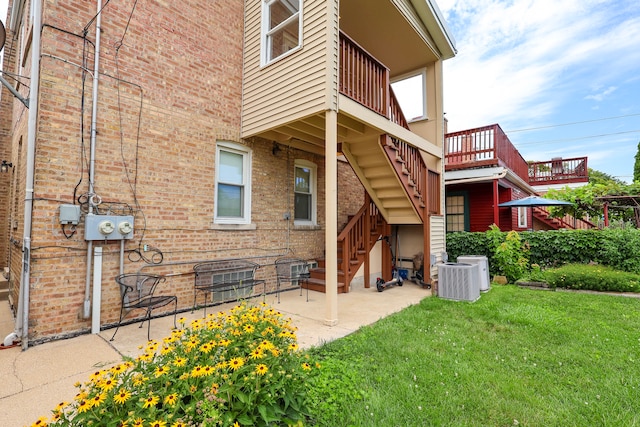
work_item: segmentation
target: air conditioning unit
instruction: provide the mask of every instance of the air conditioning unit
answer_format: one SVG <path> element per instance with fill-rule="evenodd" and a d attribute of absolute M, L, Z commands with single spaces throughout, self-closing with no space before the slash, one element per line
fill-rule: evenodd
<path fill-rule="evenodd" d="M 445 263 L 438 265 L 438 296 L 441 298 L 459 301 L 466 301 L 473 302 L 480 298 L 480 272 L 478 264 Z"/>
<path fill-rule="evenodd" d="M 476 255 L 466 255 L 462 256 L 457 256 L 457 263 L 470 264 L 478 264 L 479 268 L 480 288 L 480 292 L 487 292 L 490 288 L 490 277 L 488 260 L 486 256 Z"/>

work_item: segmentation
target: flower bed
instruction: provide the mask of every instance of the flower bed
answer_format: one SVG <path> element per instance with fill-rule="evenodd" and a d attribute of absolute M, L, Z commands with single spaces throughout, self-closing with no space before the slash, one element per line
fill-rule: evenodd
<path fill-rule="evenodd" d="M 298 350 L 294 326 L 280 313 L 266 305 L 252 306 L 242 303 L 226 313 L 221 312 L 193 321 L 186 327 L 184 319 L 180 319 L 180 326 L 161 342 L 150 341 L 135 360 L 129 359 L 111 368 L 95 372 L 86 383 L 78 384 L 79 392 L 72 403 L 62 402 L 53 411 L 53 418 L 40 417 L 33 426 L 100 426 L 177 427 L 198 425 L 215 426 L 231 426 L 302 425 L 307 415 L 306 391 L 308 384 L 306 380 L 318 366 L 309 360 L 309 356 Z"/>

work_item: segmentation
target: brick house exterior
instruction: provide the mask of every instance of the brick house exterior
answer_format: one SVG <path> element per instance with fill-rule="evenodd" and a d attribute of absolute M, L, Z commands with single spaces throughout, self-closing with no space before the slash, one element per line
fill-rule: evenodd
<path fill-rule="evenodd" d="M 144 271 L 170 275 L 167 285 L 178 298 L 180 310 L 189 308 L 193 300 L 192 264 L 203 260 L 223 258 L 249 258 L 263 266 L 257 273 L 271 287 L 275 286 L 274 260 L 288 254 L 313 261 L 326 256 L 327 229 L 340 231 L 363 205 L 367 188 L 352 165 L 341 155 L 336 161 L 337 204 L 335 224 L 326 224 L 326 154 L 289 139 L 278 139 L 263 130 L 252 132 L 242 128 L 247 119 L 247 16 L 261 1 L 107 2 L 89 2 L 41 3 L 40 37 L 27 0 L 9 1 L 7 44 L 3 69 L 20 76 L 35 76 L 33 45 L 39 37 L 38 91 L 34 91 L 34 82 L 22 78 L 16 89 L 31 102 L 28 109 L 3 87 L 0 120 L 0 154 L 15 165 L 11 173 L 0 175 L 0 231 L 3 241 L 0 261 L 7 267 L 14 306 L 24 307 L 22 299 L 27 299 L 27 327 L 22 327 L 23 345 L 40 342 L 89 332 L 92 318 L 87 312 L 96 261 L 102 264 L 101 326 L 111 327 L 118 319 L 120 292 L 113 278 L 120 272 Z M 225 223 L 216 209 L 218 177 L 216 167 L 222 146 L 249 159 L 241 195 L 250 198 L 246 224 Z M 86 240 L 85 223 L 88 215 L 131 215 L 134 219 L 133 238 L 123 240 Z M 314 166 L 314 223 L 300 224 L 290 218 L 296 208 L 294 185 L 295 164 L 300 163 Z M 79 224 L 62 224 L 61 216 L 80 206 Z M 439 173 L 443 164 L 436 154 L 430 168 Z M 308 1 L 303 10 L 308 13 L 323 2 Z M 29 169 L 33 170 L 33 195 L 29 196 Z M 95 260 L 95 248 L 102 248 L 101 262 Z M 442 139 L 432 146 L 442 148 Z M 26 277 L 29 286 L 20 286 Z"/>

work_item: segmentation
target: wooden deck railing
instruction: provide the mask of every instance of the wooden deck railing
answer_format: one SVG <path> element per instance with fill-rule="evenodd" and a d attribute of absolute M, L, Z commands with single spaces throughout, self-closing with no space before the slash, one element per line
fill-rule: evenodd
<path fill-rule="evenodd" d="M 563 228 L 572 229 L 583 229 L 587 230 L 597 228 L 597 226 L 589 221 L 583 219 L 577 218 L 570 214 L 566 214 L 561 218 L 553 218 L 561 224 Z M 536 213 L 544 216 L 549 217 L 550 213 L 548 209 L 542 206 L 534 207 Z"/>
<path fill-rule="evenodd" d="M 338 236 L 338 246 L 341 250 L 342 254 L 338 261 L 338 271 L 342 271 L 344 275 L 344 282 L 348 289 L 350 283 L 366 255 L 373 247 L 379 236 L 383 234 L 386 222 L 376 206 L 367 195 L 365 202 L 358 212 L 356 213 Z"/>
<path fill-rule="evenodd" d="M 391 91 L 389 69 L 348 36 L 340 32 L 340 49 L 339 92 L 379 114 L 408 129 L 408 125 L 397 100 Z"/>
<path fill-rule="evenodd" d="M 446 134 L 445 139 L 445 170 L 450 170 L 492 166 L 502 166 L 507 167 L 524 180 L 527 181 L 529 168 L 527 163 L 499 126 L 495 124 L 489 126 Z"/>
<path fill-rule="evenodd" d="M 551 184 L 558 184 L 588 182 L 588 176 L 587 157 L 565 159 L 559 158 L 555 158 L 548 161 L 538 162 L 533 162 L 529 163 L 529 170 L 528 181 L 530 185 Z"/>
<path fill-rule="evenodd" d="M 383 134 L 380 139 L 381 144 L 404 187 L 421 219 L 424 221 L 424 208 L 426 201 L 428 184 L 424 178 L 428 178 L 428 170 L 419 150 L 402 140 L 387 134 Z"/>

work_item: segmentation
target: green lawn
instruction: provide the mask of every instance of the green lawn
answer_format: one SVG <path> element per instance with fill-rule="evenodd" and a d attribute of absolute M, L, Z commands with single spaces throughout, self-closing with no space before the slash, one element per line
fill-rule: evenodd
<path fill-rule="evenodd" d="M 322 365 L 322 376 L 316 379 L 311 397 L 314 401 L 314 424 L 321 426 L 570 426 L 640 426 L 640 299 L 614 296 L 532 290 L 496 285 L 473 304 L 428 297 L 420 303 L 346 337 L 311 351 Z M 401 287 L 392 292 L 403 292 Z"/>

